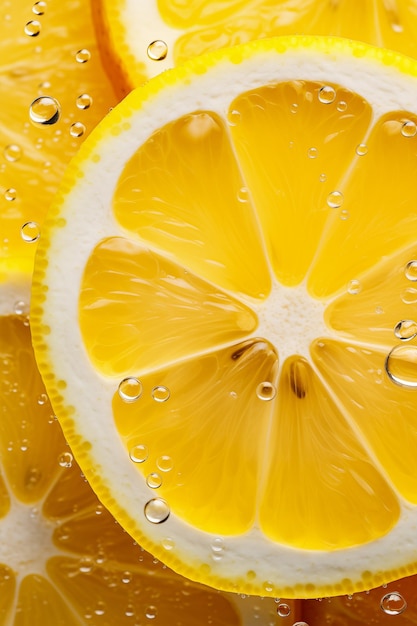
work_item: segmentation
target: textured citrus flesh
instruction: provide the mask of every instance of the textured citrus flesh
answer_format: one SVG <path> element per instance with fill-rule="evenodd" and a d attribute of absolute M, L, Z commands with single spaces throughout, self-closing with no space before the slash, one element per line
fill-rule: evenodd
<path fill-rule="evenodd" d="M 186 59 L 211 50 L 271 36 L 300 34 L 341 36 L 396 50 L 411 56 L 417 56 L 417 3 L 413 0 L 333 0 L 326 2 L 319 0 L 231 0 L 216 2 L 209 0 L 187 3 L 176 0 L 144 0 L 143 3 L 126 0 L 92 0 L 101 50 L 115 82 L 125 92 L 169 66 L 180 64 Z M 166 49 L 160 44 L 156 54 L 148 54 L 148 47 L 153 41 L 165 41 Z"/>
<path fill-rule="evenodd" d="M 113 89 L 101 65 L 89 6 L 81 0 L 76 0 L 69 5 L 55 0 L 35 3 L 25 0 L 1 0 L 0 78 L 2 85 L 2 99 L 0 129 L 0 282 L 4 282 L 11 272 L 31 273 L 34 255 L 42 222 L 68 161 L 77 151 L 83 140 L 116 102 Z M 34 125 L 30 116 L 30 104 L 40 96 L 53 97 L 59 103 L 60 113 L 53 122 L 47 114 L 48 123 Z M 29 222 L 35 225 L 22 230 L 22 226 Z"/>
<path fill-rule="evenodd" d="M 410 318 L 410 306 L 415 290 L 405 267 L 417 255 L 414 230 L 406 227 L 417 201 L 415 184 L 417 136 L 412 133 L 414 116 L 396 110 L 371 126 L 371 107 L 363 98 L 336 85 L 292 80 L 242 94 L 229 106 L 228 123 L 209 111 L 197 111 L 162 127 L 144 143 L 126 165 L 113 196 L 114 216 L 133 238 L 109 237 L 95 247 L 85 268 L 79 304 L 79 318 L 84 344 L 97 371 L 110 376 L 139 376 L 144 392 L 138 403 L 124 402 L 116 392 L 113 403 L 114 418 L 127 452 L 139 445 L 150 453 L 137 469 L 146 476 L 160 475 L 158 493 L 168 501 L 172 512 L 201 530 L 228 535 L 242 534 L 257 522 L 268 539 L 293 547 L 325 550 L 362 544 L 382 536 L 397 524 L 400 512 L 398 494 L 416 505 L 414 478 L 416 471 L 415 395 L 407 395 L 384 374 L 387 351 L 396 342 L 393 330 L 398 322 Z M 276 290 L 302 288 L 310 301 L 322 304 L 325 322 L 334 338 L 315 338 L 308 357 L 294 355 L 281 362 L 280 345 L 257 332 L 262 312 Z M 291 326 L 291 310 L 276 310 L 277 321 L 296 335 L 304 329 Z M 277 397 L 262 398 L 262 387 L 272 389 Z M 403 375 L 414 373 L 403 363 Z"/>
<path fill-rule="evenodd" d="M 129 537 L 100 503 L 85 480 L 68 447 L 50 404 L 34 361 L 27 319 L 19 316 L 2 316 L 0 320 L 0 366 L 1 380 L 0 405 L 0 532 L 4 538 L 0 547 L 0 623 L 9 625 L 80 626 L 85 624 L 128 625 L 157 618 L 160 624 L 172 624 L 172 616 L 176 615 L 177 622 L 185 625 L 213 623 L 217 626 L 231 626 L 245 623 L 230 596 L 188 581 L 175 574 L 155 560 Z M 256 619 L 257 609 L 251 606 L 247 610 L 247 619 Z M 292 601 L 288 601 L 293 616 L 298 616 L 298 609 Z M 277 609 L 272 601 L 272 616 Z"/>

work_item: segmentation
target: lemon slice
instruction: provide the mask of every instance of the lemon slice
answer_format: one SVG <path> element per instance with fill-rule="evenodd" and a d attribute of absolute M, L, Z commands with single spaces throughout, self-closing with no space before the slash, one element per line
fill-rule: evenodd
<path fill-rule="evenodd" d="M 417 65 L 409 57 L 341 39 L 293 37 L 259 41 L 202 56 L 150 80 L 115 108 L 85 143 L 69 167 L 40 242 L 33 283 L 31 320 L 38 363 L 53 405 L 72 449 L 98 496 L 126 530 L 156 556 L 185 576 L 225 590 L 272 596 L 307 597 L 351 593 L 415 572 L 417 559 L 416 436 L 417 383 L 416 354 L 417 249 L 416 242 Z"/>
<path fill-rule="evenodd" d="M 13 282 L 12 275 L 19 281 L 31 276 L 35 251 L 45 214 L 67 164 L 91 130 L 116 102 L 113 89 L 102 67 L 95 37 L 90 8 L 79 0 L 67 4 L 51 1 L 0 0 L 1 17 L 0 64 L 0 77 L 2 93 L 0 128 L 0 283 Z"/>
<path fill-rule="evenodd" d="M 0 371 L 1 375 L 0 408 L 2 418 L 0 422 L 0 554 L 0 621 L 1 625 L 76 626 L 107 624 L 128 625 L 149 622 L 154 619 L 162 625 L 172 624 L 172 615 L 185 626 L 212 623 L 216 626 L 253 624 L 257 618 L 266 624 L 276 616 L 277 606 L 273 600 L 261 604 L 232 594 L 225 594 L 184 579 L 162 565 L 129 537 L 98 500 L 83 476 L 63 435 L 35 364 L 27 313 L 0 316 Z M 282 602 L 292 621 L 301 615 L 299 604 L 288 600 Z"/>
<path fill-rule="evenodd" d="M 331 0 L 324 2 L 316 0 L 230 0 L 219 2 L 208 0 L 198 0 L 190 3 L 173 0 L 91 0 L 99 44 L 105 67 L 109 68 L 112 79 L 121 91 L 125 93 L 148 78 L 193 56 L 216 49 L 270 36 L 299 34 L 340 36 L 394 49 L 411 56 L 417 56 L 417 25 L 415 0 Z"/>

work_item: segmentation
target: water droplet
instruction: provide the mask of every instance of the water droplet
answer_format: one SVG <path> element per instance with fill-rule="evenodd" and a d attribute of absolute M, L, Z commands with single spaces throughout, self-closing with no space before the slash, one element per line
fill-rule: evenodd
<path fill-rule="evenodd" d="M 297 113 L 298 109 L 298 104 L 296 103 L 292 103 L 290 106 L 290 112 L 294 114 Z"/>
<path fill-rule="evenodd" d="M 277 609 L 277 614 L 281 617 L 287 617 L 290 615 L 291 611 L 291 607 L 286 603 L 279 603 Z"/>
<path fill-rule="evenodd" d="M 18 301 L 14 303 L 14 312 L 15 314 L 20 316 L 24 315 L 28 315 L 29 311 L 29 306 L 25 301 L 21 300 Z"/>
<path fill-rule="evenodd" d="M 340 112 L 345 112 L 348 106 L 346 101 L 340 100 L 337 105 L 337 110 Z"/>
<path fill-rule="evenodd" d="M 83 557 L 80 561 L 79 564 L 78 569 L 80 573 L 89 573 L 92 571 L 93 567 L 93 562 L 91 558 L 87 557 Z"/>
<path fill-rule="evenodd" d="M 347 286 L 347 290 L 349 294 L 354 295 L 358 294 L 361 291 L 362 287 L 360 281 L 356 279 L 351 279 L 353 280 L 350 280 Z"/>
<path fill-rule="evenodd" d="M 165 550 L 171 550 L 175 547 L 175 543 L 173 539 L 169 537 L 167 537 L 162 540 L 162 545 Z"/>
<path fill-rule="evenodd" d="M 8 144 L 4 149 L 4 156 L 7 161 L 11 162 L 15 162 L 19 160 L 21 158 L 22 154 L 22 150 L 19 145 L 15 144 Z"/>
<path fill-rule="evenodd" d="M 405 275 L 408 280 L 415 282 L 417 281 L 417 260 L 412 260 L 407 263 L 407 264 L 405 268 Z"/>
<path fill-rule="evenodd" d="M 79 50 L 75 53 L 75 58 L 77 62 L 82 64 L 87 62 L 91 59 L 91 54 L 89 50 L 84 48 Z"/>
<path fill-rule="evenodd" d="M 275 398 L 276 394 L 276 387 L 271 382 L 267 381 L 263 381 L 257 386 L 256 390 L 256 394 L 259 399 L 265 401 L 269 401 Z"/>
<path fill-rule="evenodd" d="M 26 35 L 33 37 L 35 37 L 39 35 L 41 30 L 41 25 L 39 21 L 35 20 L 30 20 L 32 21 L 27 22 L 24 28 L 24 31 Z"/>
<path fill-rule="evenodd" d="M 412 339 L 417 336 L 417 323 L 412 320 L 400 320 L 396 325 L 394 329 L 394 333 L 396 337 L 403 341 L 407 341 Z"/>
<path fill-rule="evenodd" d="M 407 603 L 403 596 L 398 592 L 392 592 L 384 595 L 381 599 L 380 604 L 381 608 L 386 614 L 391 615 L 398 615 L 404 612 L 407 607 Z"/>
<path fill-rule="evenodd" d="M 247 187 L 242 187 L 238 190 L 237 197 L 239 202 L 244 203 L 248 202 L 249 196 L 249 191 Z"/>
<path fill-rule="evenodd" d="M 70 135 L 75 138 L 81 137 L 85 132 L 86 128 L 84 124 L 80 122 L 76 122 L 70 125 Z"/>
<path fill-rule="evenodd" d="M 317 158 L 319 154 L 318 149 L 314 147 L 310 147 L 307 152 L 308 158 L 313 159 Z"/>
<path fill-rule="evenodd" d="M 227 114 L 227 120 L 230 126 L 235 126 L 239 123 L 241 119 L 241 115 L 240 111 L 236 110 L 232 109 L 234 110 L 229 110 Z"/>
<path fill-rule="evenodd" d="M 135 609 L 134 605 L 130 604 L 126 606 L 125 612 L 125 616 L 128 617 L 134 617 L 135 613 Z"/>
<path fill-rule="evenodd" d="M 125 584 L 128 584 L 132 582 L 133 578 L 133 576 L 131 572 L 129 571 L 124 571 L 121 576 L 121 582 Z"/>
<path fill-rule="evenodd" d="M 146 478 L 146 483 L 148 487 L 152 489 L 156 489 L 159 488 L 162 484 L 162 478 L 158 473 L 154 472 L 151 472 Z"/>
<path fill-rule="evenodd" d="M 145 504 L 144 511 L 145 516 L 148 521 L 152 523 L 157 524 L 165 522 L 168 518 L 170 514 L 170 510 L 169 506 L 167 502 L 161 498 L 155 498 L 150 500 Z"/>
<path fill-rule="evenodd" d="M 333 191 L 328 194 L 327 199 L 327 205 L 331 208 L 339 208 L 343 203 L 344 198 L 342 193 L 339 191 Z"/>
<path fill-rule="evenodd" d="M 142 394 L 143 388 L 141 381 L 134 377 L 126 377 L 119 383 L 118 390 L 119 397 L 125 402 L 131 403 L 136 401 L 140 398 Z"/>
<path fill-rule="evenodd" d="M 340 213 L 340 219 L 344 221 L 348 219 L 349 219 L 350 215 L 349 211 L 346 209 L 342 209 Z"/>
<path fill-rule="evenodd" d="M 37 15 L 44 15 L 45 12 L 47 7 L 47 3 L 43 0 L 39 0 L 38 2 L 35 2 L 32 8 L 32 12 Z"/>
<path fill-rule="evenodd" d="M 150 619 L 154 619 L 157 615 L 157 607 L 152 605 L 151 605 L 146 608 L 145 613 L 146 618 Z"/>
<path fill-rule="evenodd" d="M 336 93 L 335 89 L 331 86 L 324 86 L 322 87 L 321 87 L 318 94 L 318 98 L 321 103 L 328 104 L 333 103 L 336 97 Z"/>
<path fill-rule="evenodd" d="M 67 468 L 72 467 L 73 461 L 73 455 L 69 452 L 64 452 L 59 456 L 58 461 L 60 467 Z"/>
<path fill-rule="evenodd" d="M 21 236 L 24 241 L 28 243 L 32 243 L 38 240 L 40 236 L 40 230 L 39 225 L 35 222 L 26 222 L 21 228 Z"/>
<path fill-rule="evenodd" d="M 170 456 L 166 455 L 162 455 L 157 459 L 156 464 L 159 470 L 165 472 L 169 472 L 173 467 L 173 462 Z"/>
<path fill-rule="evenodd" d="M 326 182 L 327 178 L 326 174 L 322 173 L 321 175 L 320 173 L 319 180 L 321 182 Z"/>
<path fill-rule="evenodd" d="M 152 397 L 156 402 L 160 402 L 161 403 L 167 401 L 170 397 L 170 391 L 167 387 L 162 385 L 158 385 L 153 388 L 151 393 Z"/>
<path fill-rule="evenodd" d="M 309 624 L 307 622 L 303 621 L 298 621 L 294 623 L 293 626 L 309 626 Z"/>
<path fill-rule="evenodd" d="M 79 95 L 76 100 L 76 105 L 78 109 L 84 110 L 88 109 L 92 104 L 92 98 L 89 94 L 85 93 L 84 93 L 80 95 Z"/>
<path fill-rule="evenodd" d="M 214 554 L 215 553 L 221 553 L 224 551 L 225 547 L 223 538 L 219 537 L 217 537 L 212 541 L 211 548 Z"/>
<path fill-rule="evenodd" d="M 29 116 L 32 123 L 37 126 L 40 127 L 57 123 L 60 117 L 61 107 L 58 101 L 54 98 L 50 96 L 40 96 L 33 101 L 29 109 Z"/>
<path fill-rule="evenodd" d="M 362 143 L 356 147 L 356 154 L 359 156 L 363 156 L 367 154 L 368 150 L 368 148 L 366 144 Z"/>
<path fill-rule="evenodd" d="M 413 304 L 417 303 L 417 289 L 415 288 L 408 288 L 404 290 L 405 291 L 401 294 L 401 298 L 404 304 Z"/>
<path fill-rule="evenodd" d="M 6 201 L 13 202 L 17 197 L 17 193 L 15 188 L 8 188 L 4 193 L 4 197 Z"/>
<path fill-rule="evenodd" d="M 147 54 L 150 59 L 156 61 L 160 61 L 166 58 L 168 51 L 168 46 L 164 41 L 160 40 L 155 40 L 149 44 L 147 50 Z"/>
<path fill-rule="evenodd" d="M 98 616 L 101 616 L 105 614 L 106 610 L 106 606 L 104 602 L 102 601 L 98 601 L 95 609 L 94 610 L 94 614 Z"/>
<path fill-rule="evenodd" d="M 411 121 L 408 121 L 404 122 L 401 128 L 401 134 L 405 137 L 414 137 L 417 133 L 417 126 L 415 122 Z"/>
<path fill-rule="evenodd" d="M 130 449 L 129 454 L 131 460 L 136 463 L 142 463 L 146 461 L 148 457 L 148 449 L 146 445 L 140 444 L 135 446 Z"/>
<path fill-rule="evenodd" d="M 394 347 L 389 353 L 385 362 L 385 369 L 389 377 L 393 382 L 402 387 L 413 389 L 417 388 L 417 346 L 400 344 Z"/>

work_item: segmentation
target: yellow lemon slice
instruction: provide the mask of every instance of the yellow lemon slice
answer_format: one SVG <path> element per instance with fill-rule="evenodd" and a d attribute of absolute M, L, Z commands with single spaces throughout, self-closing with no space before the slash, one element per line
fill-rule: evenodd
<path fill-rule="evenodd" d="M 146 552 L 120 527 L 99 501 L 83 476 L 63 435 L 35 364 L 27 315 L 23 313 L 0 317 L 0 370 L 1 378 L 0 401 L 0 569 L 0 624 L 5 625 L 63 626 L 112 625 L 129 626 L 154 620 L 163 625 L 172 624 L 172 615 L 185 626 L 211 623 L 217 626 L 249 626 L 257 619 L 266 624 L 276 617 L 277 606 L 274 601 L 260 603 L 241 598 L 235 594 L 225 594 L 189 581 L 172 572 Z M 292 624 L 299 614 L 299 605 L 289 600 L 282 602 Z"/>
<path fill-rule="evenodd" d="M 31 275 L 35 250 L 45 214 L 67 164 L 89 132 L 116 102 L 112 87 L 102 67 L 95 38 L 90 7 L 78 0 L 69 4 L 51 1 L 0 0 L 1 17 L 0 64 L 0 77 L 2 97 L 0 123 L 0 283 L 12 282 L 15 275 Z"/>
<path fill-rule="evenodd" d="M 96 492 L 126 530 L 156 556 L 182 574 L 222 589 L 270 596 L 303 597 L 332 595 L 371 587 L 416 571 L 417 373 L 416 267 L 417 65 L 409 57 L 341 39 L 292 37 L 258 41 L 196 58 L 147 82 L 116 107 L 83 145 L 67 171 L 39 246 L 33 284 L 31 317 L 37 360 L 53 405 L 79 463 Z"/>
<path fill-rule="evenodd" d="M 270 36 L 299 34 L 340 36 L 364 41 L 371 44 L 391 48 L 412 56 L 417 56 L 417 5 L 415 0 L 302 0 L 226 0 L 219 2 L 208 0 L 181 2 L 177 0 L 91 0 L 100 48 L 106 66 L 110 70 L 112 78 L 121 90 L 126 92 L 146 79 L 193 56 L 216 49 Z"/>

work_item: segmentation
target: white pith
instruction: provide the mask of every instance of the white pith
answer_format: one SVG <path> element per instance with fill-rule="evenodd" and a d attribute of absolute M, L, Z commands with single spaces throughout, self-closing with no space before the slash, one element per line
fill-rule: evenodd
<path fill-rule="evenodd" d="M 269 580 L 282 587 L 313 583 L 318 586 L 332 585 L 347 577 L 358 582 L 371 561 L 373 571 L 401 568 L 407 553 L 407 562 L 417 561 L 417 510 L 403 502 L 401 519 L 389 534 L 369 544 L 331 552 L 323 551 L 301 551 L 270 542 L 256 526 L 246 535 L 226 538 L 224 556 L 213 561 L 211 545 L 215 536 L 190 527 L 173 514 L 162 524 L 150 525 L 143 516 L 144 503 L 156 495 L 139 478 L 121 442 L 109 409 L 118 381 L 98 376 L 87 357 L 77 325 L 68 321 L 77 319 L 79 290 L 85 265 L 92 249 L 103 238 L 123 234 L 109 211 L 102 207 L 110 207 L 113 190 L 126 162 L 155 129 L 180 116 L 202 108 L 213 111 L 224 118 L 230 102 L 240 93 L 268 82 L 298 79 L 342 84 L 346 88 L 360 94 L 372 105 L 375 119 L 390 111 L 400 109 L 415 111 L 417 99 L 417 81 L 394 69 L 370 59 L 366 62 L 338 52 L 336 47 L 332 55 L 300 49 L 279 56 L 266 53 L 247 58 L 238 65 L 225 60 L 204 75 L 195 76 L 190 84 L 166 87 L 162 96 L 148 99 L 139 113 L 128 118 L 129 128 L 123 129 L 115 110 L 113 123 L 121 128 L 118 136 L 108 135 L 95 149 L 101 158 L 97 166 L 91 160 L 83 163 L 84 177 L 68 194 L 65 201 L 66 229 L 56 228 L 48 254 L 50 261 L 45 279 L 49 289 L 44 307 L 43 322 L 52 328 L 48 340 L 49 357 L 59 378 L 66 381 L 67 387 L 63 393 L 66 404 L 77 407 L 77 433 L 92 444 L 91 455 L 96 466 L 95 471 L 133 523 L 130 532 L 138 529 L 160 547 L 167 537 L 175 537 L 175 551 L 179 558 L 192 564 L 208 563 L 214 575 L 228 580 L 239 579 L 250 569 L 256 573 L 256 585 Z M 273 342 L 284 358 L 296 352 L 308 358 L 308 346 L 313 338 L 326 332 L 322 304 L 311 299 L 302 288 L 277 289 L 258 311 L 260 325 L 257 332 Z M 306 331 L 302 337 L 294 336 L 291 316 L 280 317 L 280 327 L 271 322 L 271 310 L 292 310 L 295 302 L 301 315 L 294 323 Z M 77 240 L 77 253 L 67 244 Z M 63 275 L 62 268 L 71 268 L 67 276 Z"/>

